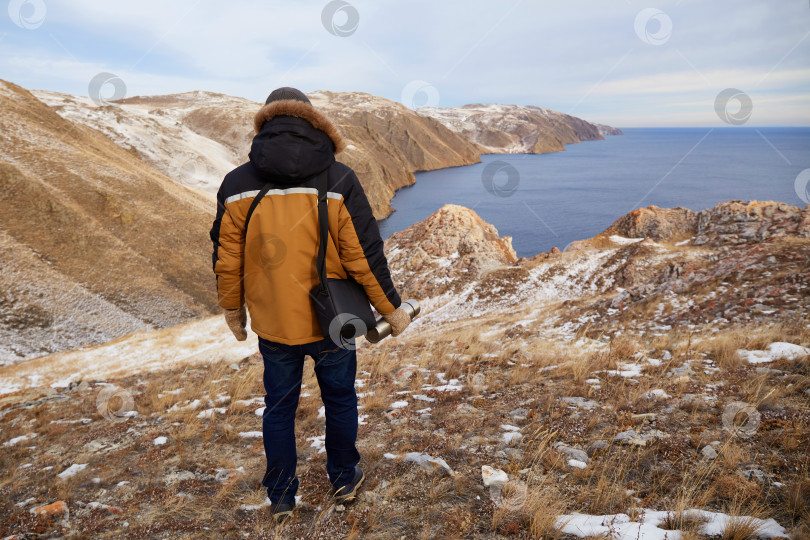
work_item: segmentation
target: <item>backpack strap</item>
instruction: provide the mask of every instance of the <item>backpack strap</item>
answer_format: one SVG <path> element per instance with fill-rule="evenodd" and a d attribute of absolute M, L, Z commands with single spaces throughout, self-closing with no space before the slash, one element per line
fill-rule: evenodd
<path fill-rule="evenodd" d="M 245 222 L 243 228 L 244 234 L 247 235 L 247 228 L 250 220 L 254 212 L 260 201 L 273 186 L 271 183 L 266 183 L 264 186 L 257 194 L 254 198 L 246 216 Z"/>
<path fill-rule="evenodd" d="M 328 238 L 328 205 L 327 190 L 328 168 L 317 175 L 316 184 L 318 191 L 318 213 L 320 233 L 319 236 L 319 246 L 317 258 L 317 266 L 320 286 L 319 291 L 319 295 L 328 296 L 329 292 L 326 283 L 325 256 Z"/>

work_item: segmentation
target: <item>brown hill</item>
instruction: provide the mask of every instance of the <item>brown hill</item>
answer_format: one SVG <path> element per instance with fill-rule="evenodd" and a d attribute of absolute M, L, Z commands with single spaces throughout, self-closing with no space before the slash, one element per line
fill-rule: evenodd
<path fill-rule="evenodd" d="M 262 105 L 242 98 L 207 92 L 194 92 L 172 95 L 127 98 L 116 103 L 117 107 L 100 107 L 87 98 L 49 92 L 35 92 L 38 97 L 53 107 L 64 117 L 87 125 L 105 133 L 114 141 L 173 179 L 210 194 L 215 194 L 223 177 L 232 168 L 246 161 L 253 134 L 253 117 Z M 393 212 L 389 203 L 398 188 L 415 183 L 413 172 L 480 162 L 479 147 L 431 118 L 423 116 L 397 103 L 365 93 L 312 92 L 307 97 L 340 128 L 349 145 L 337 158 L 356 170 L 378 220 Z"/>
<path fill-rule="evenodd" d="M 461 135 L 452 131 L 434 119 L 417 113 L 400 104 L 369 94 L 357 92 L 351 93 L 316 92 L 308 95 L 315 106 L 323 110 L 339 127 L 350 143 L 346 150 L 339 155 L 339 159 L 355 169 L 368 196 L 376 217 L 380 219 L 389 215 L 393 210 L 389 204 L 397 189 L 414 183 L 413 172 L 430 170 L 479 162 L 479 147 Z"/>
<path fill-rule="evenodd" d="M 4 207 L 0 230 L 0 248 L 4 252 L 0 282 L 0 355 L 6 363 L 43 353 L 106 341 L 135 330 L 168 326 L 210 312 L 216 303 L 210 270 L 210 243 L 205 234 L 212 220 L 213 208 L 209 201 L 164 176 L 93 129 L 66 120 L 22 88 L 0 80 L 0 121 L 4 127 L 0 144 L 0 199 Z"/>
<path fill-rule="evenodd" d="M 398 188 L 414 183 L 414 172 L 480 162 L 479 154 L 491 152 L 525 152 L 540 153 L 564 150 L 564 144 L 601 139 L 600 128 L 581 119 L 540 107 L 504 105 L 470 105 L 452 108 L 421 108 L 415 111 L 395 102 L 366 93 L 317 91 L 307 94 L 311 101 L 338 125 L 350 145 L 337 158 L 356 170 L 378 220 L 392 213 L 390 202 Z M 261 105 L 242 98 L 200 91 L 171 95 L 126 98 L 116 103 L 117 107 L 100 107 L 88 98 L 38 91 L 34 94 L 68 119 L 85 124 L 103 132 L 114 141 L 173 179 L 210 194 L 215 193 L 223 177 L 230 169 L 246 160 L 252 137 L 252 118 Z"/>
<path fill-rule="evenodd" d="M 496 153 L 546 153 L 564 150 L 564 144 L 576 143 L 586 140 L 600 140 L 604 138 L 599 127 L 576 117 L 542 107 L 494 104 L 471 104 L 458 107 L 444 108 L 419 108 L 420 113 L 434 117 L 449 128 L 483 147 L 483 152 Z"/>

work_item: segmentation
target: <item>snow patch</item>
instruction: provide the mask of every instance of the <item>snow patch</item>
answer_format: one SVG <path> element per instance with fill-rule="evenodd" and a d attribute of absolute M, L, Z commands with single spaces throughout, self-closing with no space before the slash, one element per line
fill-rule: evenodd
<path fill-rule="evenodd" d="M 770 362 L 781 359 L 789 360 L 793 360 L 800 357 L 810 355 L 810 348 L 806 348 L 795 344 L 784 342 L 772 342 L 764 351 L 758 350 L 737 350 L 739 357 L 751 363 L 763 363 Z"/>

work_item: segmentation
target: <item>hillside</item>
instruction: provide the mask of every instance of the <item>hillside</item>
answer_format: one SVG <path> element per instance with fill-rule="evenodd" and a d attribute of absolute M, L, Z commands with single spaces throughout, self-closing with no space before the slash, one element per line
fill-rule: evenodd
<path fill-rule="evenodd" d="M 198 92 L 164 96 L 132 97 L 115 104 L 99 105 L 89 98 L 42 91 L 29 92 L 10 83 L 0 82 L 0 115 L 8 128 L 0 146 L 0 178 L 6 188 L 2 196 L 9 206 L 0 231 L 0 246 L 5 254 L 0 307 L 0 364 L 105 342 L 131 332 L 171 326 L 214 311 L 215 299 L 207 235 L 213 215 L 213 196 L 226 172 L 245 160 L 252 136 L 252 117 L 261 104 L 221 94 Z M 441 120 L 452 109 L 413 111 L 397 103 L 364 93 L 312 92 L 309 98 L 337 124 L 350 143 L 338 158 L 355 168 L 378 218 L 391 213 L 390 201 L 397 189 L 414 183 L 413 172 L 478 162 L 480 152 L 494 150 L 472 141 L 478 136 L 454 131 Z M 579 119 L 535 107 L 544 114 L 513 125 L 493 121 L 504 134 L 535 137 L 534 151 L 561 150 L 559 143 L 598 137 L 598 128 Z"/>
<path fill-rule="evenodd" d="M 414 183 L 414 172 L 477 163 L 480 153 L 521 151 L 539 153 L 565 150 L 563 144 L 602 138 L 599 127 L 578 118 L 537 107 L 475 105 L 453 108 L 421 108 L 415 111 L 393 101 L 361 92 L 337 92 L 319 91 L 308 94 L 310 101 L 337 125 L 350 144 L 337 158 L 356 170 L 378 220 L 392 213 L 390 202 L 397 189 Z M 84 124 L 105 133 L 110 139 L 173 179 L 209 194 L 215 194 L 224 175 L 247 158 L 252 136 L 252 117 L 262 104 L 226 95 L 200 91 L 173 95 L 126 98 L 112 105 L 99 106 L 88 98 L 35 90 L 35 95 L 68 120 Z M 464 117 L 463 130 L 454 119 Z"/>
<path fill-rule="evenodd" d="M 359 444 L 368 478 L 358 502 L 344 508 L 331 505 L 325 494 L 323 428 L 316 380 L 307 367 L 297 424 L 301 486 L 298 511 L 292 521 L 279 527 L 270 522 L 260 483 L 265 466 L 261 438 L 262 364 L 252 345 L 236 344 L 218 317 L 156 332 L 137 334 L 109 344 L 0 369 L 0 387 L 36 386 L 0 397 L 5 463 L 0 492 L 12 504 L 0 509 L 0 531 L 6 534 L 69 532 L 103 538 L 165 536 L 193 539 L 205 528 L 220 537 L 509 538 L 808 538 L 810 518 L 810 331 L 805 314 L 810 310 L 810 211 L 779 203 L 730 201 L 700 212 L 650 207 L 629 213 L 595 238 L 530 258 L 516 258 L 509 241 L 471 210 L 451 204 L 386 241 L 386 252 L 402 297 L 419 299 L 424 311 L 402 335 L 374 345 L 360 340 L 357 385 L 362 409 Z"/>
<path fill-rule="evenodd" d="M 36 95 L 67 119 L 83 123 L 104 133 L 112 140 L 168 176 L 211 196 L 215 194 L 225 174 L 237 165 L 246 161 L 253 135 L 253 117 L 262 105 L 240 98 L 205 92 L 194 92 L 174 95 L 127 98 L 116 104 L 99 107 L 88 98 L 38 91 Z M 347 148 L 337 158 L 355 169 L 377 217 L 382 218 L 392 211 L 388 204 L 397 188 L 414 183 L 413 172 L 479 162 L 475 146 L 432 119 L 426 118 L 397 103 L 367 94 L 318 92 L 309 94 L 311 101 L 338 126 L 348 142 Z"/>
<path fill-rule="evenodd" d="M 210 201 L 168 179 L 98 132 L 63 118 L 24 89 L 0 80 L 0 120 L 4 128 L 0 143 L 0 196 L 4 208 L 0 231 L 0 247 L 3 255 L 0 290 L 0 364 L 57 351 L 105 342 L 133 331 L 164 327 L 211 313 L 216 301 L 210 271 L 210 242 L 204 233 L 210 228 L 212 210 Z"/>
<path fill-rule="evenodd" d="M 544 153 L 564 150 L 564 145 L 589 140 L 602 140 L 604 134 L 620 134 L 621 132 L 605 126 L 599 126 L 569 115 L 541 107 L 492 104 L 471 104 L 458 107 L 446 108 L 420 108 L 419 112 L 435 118 L 450 129 L 481 146 L 488 153 Z"/>

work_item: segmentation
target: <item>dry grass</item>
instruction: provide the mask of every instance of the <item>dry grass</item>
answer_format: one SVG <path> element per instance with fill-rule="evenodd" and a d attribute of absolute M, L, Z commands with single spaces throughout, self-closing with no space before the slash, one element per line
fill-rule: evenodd
<path fill-rule="evenodd" d="M 97 421 L 85 426 L 50 421 L 94 415 L 94 394 L 59 407 L 41 406 L 28 412 L 11 414 L 9 437 L 33 431 L 48 439 L 50 447 L 77 441 L 66 457 L 38 456 L 37 467 L 52 462 L 57 470 L 80 459 L 92 466 L 69 481 L 50 486 L 18 467 L 31 453 L 21 446 L 6 452 L 0 490 L 8 500 L 21 501 L 33 494 L 40 500 L 64 499 L 73 510 L 76 499 L 116 502 L 125 507 L 132 532 L 148 536 L 172 530 L 179 538 L 205 526 L 229 538 L 231 522 L 269 538 L 337 536 L 351 538 L 464 538 L 500 535 L 536 538 L 560 538 L 555 516 L 576 512 L 597 514 L 638 513 L 634 508 L 670 509 L 666 527 L 683 531 L 683 538 L 697 538 L 699 525 L 686 509 L 702 508 L 775 518 L 791 530 L 801 532 L 808 515 L 807 453 L 808 417 L 797 406 L 807 400 L 785 382 L 807 389 L 808 365 L 805 359 L 773 365 L 787 373 L 782 381 L 772 373 L 756 373 L 749 366 L 703 373 L 699 354 L 710 351 L 712 339 L 733 343 L 741 336 L 675 331 L 665 336 L 618 336 L 602 349 L 584 350 L 538 337 L 513 348 L 500 348 L 478 339 L 472 327 L 406 346 L 394 339 L 359 354 L 363 414 L 369 414 L 368 424 L 360 427 L 360 447 L 368 477 L 362 498 L 343 512 L 336 512 L 325 497 L 324 454 L 318 454 L 304 438 L 324 433 L 317 384 L 307 364 L 297 423 L 304 504 L 289 523 L 276 527 L 264 511 L 241 512 L 238 521 L 232 516 L 239 504 L 260 505 L 265 497 L 259 484 L 265 468 L 261 440 L 239 438 L 238 432 L 262 429 L 254 406 L 236 405 L 237 400 L 263 396 L 261 362 L 246 361 L 237 372 L 223 365 L 148 375 L 142 387 L 127 379 L 120 384 L 134 390 L 138 418 L 121 424 Z M 726 438 L 719 421 L 723 402 L 741 399 L 762 408 L 761 432 L 753 439 Z M 497 506 L 481 483 L 482 464 L 500 467 L 510 475 L 505 496 L 517 497 L 511 490 L 526 486 L 525 496 L 517 506 Z M 457 473 L 452 477 L 427 473 L 407 463 L 382 457 L 385 452 L 402 453 L 423 451 L 444 458 Z M 614 434 L 628 429 L 665 431 L 670 437 L 641 447 L 612 443 Z M 665 349 L 674 357 L 658 366 L 647 364 L 636 377 L 609 376 L 602 372 L 624 363 L 641 363 L 636 353 L 659 358 Z M 566 455 L 552 447 L 558 441 L 583 449 L 595 442 L 606 441 L 605 448 L 591 452 L 586 469 L 572 468 Z M 725 383 L 715 388 L 718 406 L 678 405 L 683 394 L 702 395 L 719 379 Z M 786 485 L 779 489 L 742 478 L 741 469 L 757 466 Z M 508 447 L 500 440 L 501 424 L 519 424 L 524 439 Z M 205 478 L 218 470 L 244 466 L 246 472 L 223 484 Z M 81 448 L 92 440 L 126 443 L 111 453 L 98 453 Z M 599 407 L 587 410 L 560 402 L 562 396 L 580 396 L 597 402 Z M 394 400 L 410 401 L 395 423 L 383 416 Z M 194 478 L 167 486 L 162 479 L 172 471 L 192 471 Z M 422 388 L 459 378 L 462 391 L 442 392 Z M 721 440 L 714 461 L 703 460 L 699 451 L 712 440 Z M 727 531 L 730 539 L 753 533 L 742 518 Z M 669 372 L 691 360 L 693 371 L 687 377 L 672 377 Z M 199 411 L 213 406 L 226 408 L 226 414 L 197 419 Z M 507 413 L 522 406 L 528 410 L 526 421 L 513 420 Z M 114 527 L 94 524 L 94 535 L 113 537 Z M 663 388 L 670 399 L 647 399 L 647 391 Z M 196 399 L 203 403 L 195 409 L 167 411 Z M 167 445 L 155 447 L 151 441 L 160 434 L 168 437 Z M 0 515 L 0 525 L 19 518 L 20 513 Z M 433 397 L 433 403 L 414 400 L 416 393 Z M 120 478 L 129 478 L 131 487 L 115 488 Z M 420 407 L 431 407 L 430 416 L 415 413 Z M 599 389 L 584 380 L 599 379 Z M 222 392 L 229 399 L 215 403 Z M 100 477 L 98 488 L 89 479 Z M 413 363 L 410 373 L 399 371 Z M 479 412 L 463 412 L 470 405 Z"/>
<path fill-rule="evenodd" d="M 707 353 L 711 359 L 715 362 L 718 367 L 728 370 L 737 368 L 743 365 L 743 361 L 737 353 L 738 349 L 743 348 L 746 342 L 745 335 L 742 331 L 725 332 L 716 338 L 700 343 L 696 348 L 697 351 Z"/>
<path fill-rule="evenodd" d="M 687 508 L 682 507 L 669 513 L 665 519 L 659 527 L 668 530 L 676 530 L 694 535 L 698 535 L 698 530 L 706 521 L 694 513 L 687 512 Z"/>

